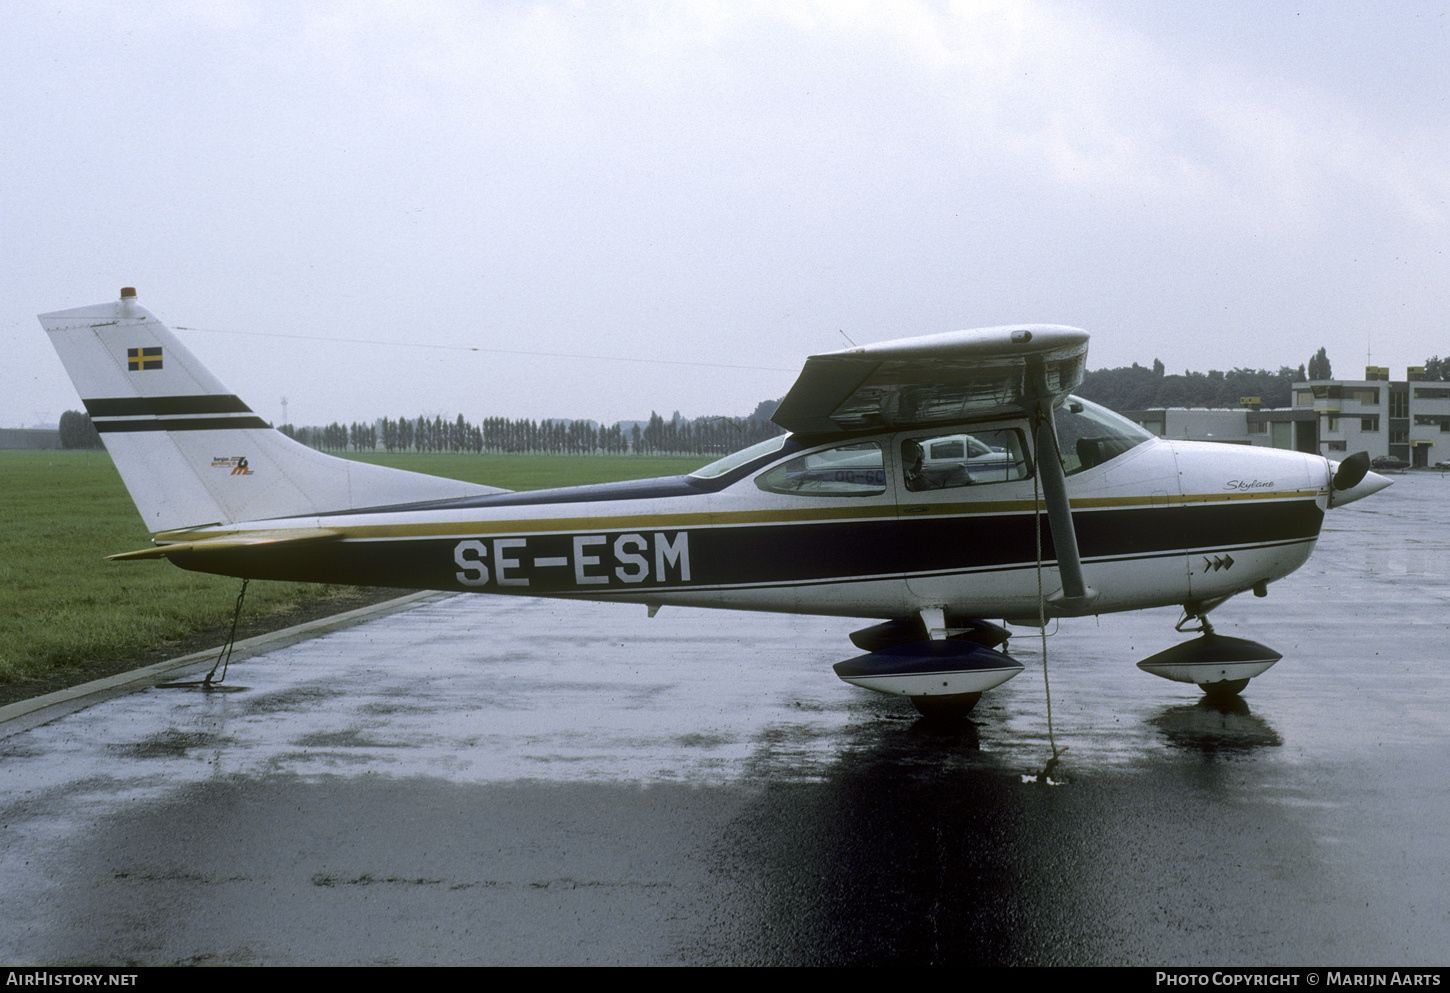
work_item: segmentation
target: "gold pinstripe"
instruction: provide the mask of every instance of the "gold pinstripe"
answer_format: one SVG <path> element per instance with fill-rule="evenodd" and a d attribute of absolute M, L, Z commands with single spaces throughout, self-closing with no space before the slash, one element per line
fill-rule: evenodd
<path fill-rule="evenodd" d="M 608 517 L 584 516 L 426 523 L 355 524 L 331 528 L 347 539 L 364 540 L 571 532 L 583 530 L 616 531 L 651 530 L 854 521 L 864 522 L 897 519 L 904 508 L 922 507 L 928 517 L 984 517 L 1035 512 L 1036 506 L 1030 499 L 932 504 L 908 501 L 867 507 L 825 507 L 703 513 L 648 514 Z M 1125 509 L 1135 507 L 1175 507 L 1250 501 L 1287 501 L 1317 498 L 1323 490 L 1307 490 L 1197 494 L 1165 498 L 1148 496 L 1084 498 L 1071 500 L 1072 510 Z M 157 534 L 156 543 L 218 541 L 250 533 L 251 528 L 210 531 L 179 531 Z M 289 530 L 273 523 L 265 530 L 281 534 Z M 316 529 L 298 528 L 299 533 Z"/>

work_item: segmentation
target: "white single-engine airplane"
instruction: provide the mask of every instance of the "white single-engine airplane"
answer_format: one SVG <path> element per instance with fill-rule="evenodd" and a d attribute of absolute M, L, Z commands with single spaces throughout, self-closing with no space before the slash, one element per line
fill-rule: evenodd
<path fill-rule="evenodd" d="M 626 602 L 829 615 L 882 619 L 851 637 L 864 654 L 834 667 L 847 682 L 909 697 L 928 717 L 955 718 L 1023 667 L 1001 651 L 1009 633 L 985 617 L 1038 626 L 1050 619 L 1180 604 L 1202 635 L 1139 664 L 1147 671 L 1232 696 L 1281 656 L 1256 642 L 1214 635 L 1206 614 L 1228 598 L 1284 577 L 1308 560 L 1326 511 L 1387 487 L 1361 452 L 1338 464 L 1301 452 L 1159 439 L 1114 413 L 1069 395 L 1082 379 L 1089 335 L 1068 327 L 1032 325 L 938 334 L 811 356 L 773 418 L 788 432 L 684 476 L 518 493 L 326 456 L 276 432 L 211 374 L 126 288 L 119 301 L 39 316 L 154 538 L 154 546 L 112 559 L 168 559 L 183 568 L 239 577 Z"/>

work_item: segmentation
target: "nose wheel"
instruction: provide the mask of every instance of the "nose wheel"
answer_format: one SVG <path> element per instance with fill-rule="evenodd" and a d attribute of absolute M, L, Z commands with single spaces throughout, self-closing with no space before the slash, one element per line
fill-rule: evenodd
<path fill-rule="evenodd" d="M 1251 682 L 1249 678 L 1220 680 L 1216 682 L 1200 683 L 1199 688 L 1203 691 L 1205 699 L 1212 701 L 1218 701 L 1230 699 L 1239 695 L 1247 686 Z"/>
<path fill-rule="evenodd" d="M 911 702 L 922 717 L 931 722 L 945 724 L 959 721 L 967 717 L 974 709 L 981 697 L 981 692 L 972 692 L 959 694 L 941 695 L 920 695 L 911 697 Z"/>

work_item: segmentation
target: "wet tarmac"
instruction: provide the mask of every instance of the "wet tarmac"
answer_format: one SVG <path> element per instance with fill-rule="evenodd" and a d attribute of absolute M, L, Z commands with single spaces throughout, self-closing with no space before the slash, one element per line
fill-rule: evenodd
<path fill-rule="evenodd" d="M 116 697 L 0 741 L 0 954 L 6 964 L 798 964 L 1445 965 L 1450 959 L 1450 759 L 1445 748 L 1450 691 L 1450 478 L 1410 474 L 1384 493 L 1333 513 L 1314 558 L 1263 598 L 1238 597 L 1213 615 L 1219 632 L 1264 641 L 1286 656 L 1231 708 L 1204 704 L 1193 688 L 1142 674 L 1133 663 L 1176 642 L 1174 609 L 1065 622 L 1046 640 L 1054 737 L 1067 751 L 1049 783 L 1036 780 L 1050 753 L 1040 637 L 1022 628 L 1009 646 L 1028 671 L 985 696 L 969 724 L 947 733 L 918 722 L 908 703 L 839 683 L 829 666 L 856 653 L 845 638 L 861 621 L 667 609 L 651 620 L 642 608 L 463 596 L 426 599 L 405 611 L 233 663 L 230 693 L 158 688 Z"/>

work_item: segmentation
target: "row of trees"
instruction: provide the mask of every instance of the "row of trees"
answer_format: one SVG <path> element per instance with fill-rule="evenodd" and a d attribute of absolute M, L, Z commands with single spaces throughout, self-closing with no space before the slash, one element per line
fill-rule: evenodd
<path fill-rule="evenodd" d="M 653 411 L 648 422 L 618 422 L 609 427 L 589 420 L 544 420 L 488 418 L 475 425 L 460 414 L 452 421 L 441 417 L 383 418 L 375 422 L 313 426 L 282 425 L 279 430 L 302 443 L 323 450 L 385 451 L 450 452 L 532 452 L 565 454 L 622 453 L 726 454 L 778 434 L 783 430 L 769 420 L 777 402 L 766 401 L 746 418 L 704 417 L 688 420 L 676 413 L 668 421 Z"/>
<path fill-rule="evenodd" d="M 1180 375 L 1166 375 L 1162 361 L 1155 360 L 1151 369 L 1137 365 L 1087 372 L 1078 393 L 1083 396 L 1116 410 L 1137 410 L 1164 407 L 1237 407 L 1243 397 L 1258 396 L 1265 408 L 1292 406 L 1292 383 L 1333 379 L 1332 364 L 1322 346 L 1308 363 L 1297 368 L 1281 367 L 1277 372 L 1239 368 L 1224 372 L 1211 369 L 1207 374 L 1188 371 Z M 1423 381 L 1450 381 L 1450 357 L 1441 359 L 1438 355 L 1425 360 Z"/>
<path fill-rule="evenodd" d="M 587 420 L 544 420 L 488 418 L 475 426 L 460 414 L 454 421 L 435 417 L 383 419 L 374 422 L 312 426 L 280 425 L 279 430 L 290 438 L 320 450 L 447 452 L 524 452 L 570 454 L 634 453 L 723 455 L 782 433 L 782 429 L 769 419 L 779 401 L 764 401 L 748 417 L 734 418 L 720 416 L 685 419 L 677 412 L 668 421 L 653 411 L 648 422 L 618 422 L 609 427 Z M 102 448 L 100 437 L 86 412 L 66 411 L 59 422 L 62 448 Z"/>
<path fill-rule="evenodd" d="M 1291 406 L 1292 383 L 1307 380 L 1304 367 L 1294 369 L 1283 367 L 1277 371 L 1238 369 L 1228 371 L 1186 372 L 1181 375 L 1168 375 L 1136 364 L 1132 366 L 1092 371 L 1085 374 L 1083 382 L 1076 392 L 1080 395 L 1115 410 L 1136 410 L 1171 407 L 1238 407 L 1242 397 L 1257 396 L 1265 408 Z"/>
<path fill-rule="evenodd" d="M 1163 363 L 1155 359 L 1151 369 L 1138 365 L 1087 372 L 1077 393 L 1114 410 L 1137 410 L 1170 407 L 1204 407 L 1215 408 L 1238 407 L 1244 397 L 1259 397 L 1262 408 L 1279 408 L 1292 406 L 1292 383 L 1333 378 L 1332 367 L 1325 348 L 1321 347 L 1308 363 L 1295 368 L 1284 366 L 1276 372 L 1238 368 L 1228 371 L 1211 370 L 1207 373 L 1186 371 L 1181 375 L 1167 375 Z"/>

